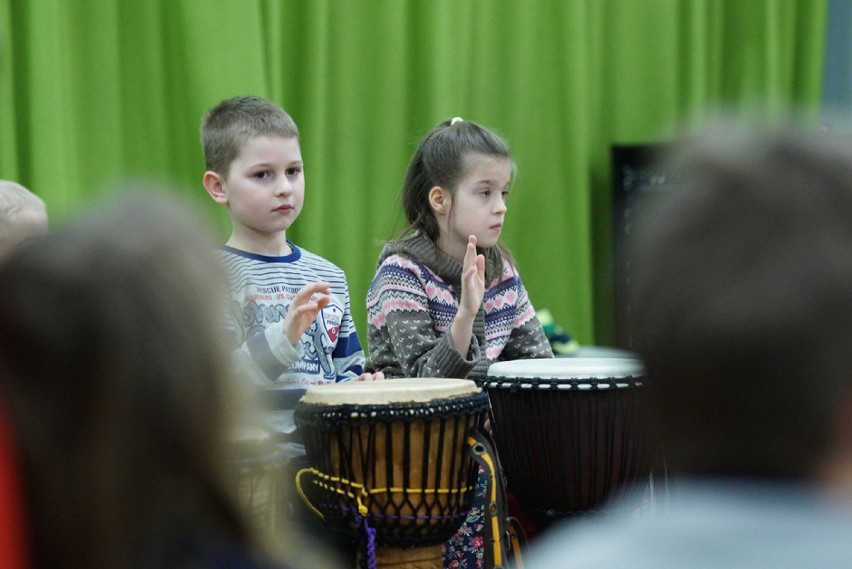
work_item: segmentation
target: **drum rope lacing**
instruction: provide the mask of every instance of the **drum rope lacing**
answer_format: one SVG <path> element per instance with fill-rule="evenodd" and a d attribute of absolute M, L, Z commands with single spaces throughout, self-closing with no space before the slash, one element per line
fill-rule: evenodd
<path fill-rule="evenodd" d="M 589 378 L 570 378 L 540 377 L 536 376 L 519 378 L 511 378 L 496 376 L 486 376 L 477 382 L 479 386 L 488 388 L 507 389 L 511 392 L 516 392 L 521 390 L 540 389 L 591 391 L 611 389 L 616 388 L 641 387 L 644 382 L 643 378 L 636 376 Z"/>
<path fill-rule="evenodd" d="M 375 528 L 370 527 L 365 517 L 358 515 L 356 518 L 356 527 L 360 535 L 366 535 L 366 538 L 361 540 L 361 551 L 362 559 L 366 559 L 366 569 L 376 569 L 376 532 Z"/>
<path fill-rule="evenodd" d="M 393 407 L 386 405 L 365 405 L 343 404 L 335 406 L 308 406 L 302 403 L 298 404 L 296 410 L 296 422 L 300 425 L 306 425 L 326 431 L 334 430 L 341 426 L 348 426 L 353 423 L 360 425 L 376 422 L 401 421 L 413 421 L 418 419 L 438 417 L 450 417 L 460 414 L 471 414 L 480 413 L 488 409 L 487 394 L 479 393 L 448 399 L 425 402 L 406 402 L 394 403 Z"/>
<path fill-rule="evenodd" d="M 312 504 L 303 489 L 301 481 L 302 475 L 311 474 L 317 478 L 326 482 L 313 481 L 315 485 L 323 489 L 346 497 L 357 502 L 357 510 L 360 515 L 366 516 L 368 511 L 361 499 L 372 495 L 383 494 L 388 492 L 401 493 L 428 494 L 454 494 L 473 491 L 474 486 L 466 486 L 459 488 L 412 488 L 390 487 L 368 489 L 362 484 L 343 478 L 326 474 L 315 468 L 305 468 L 298 471 L 296 475 L 296 487 L 300 496 L 306 504 L 320 519 L 324 519 L 324 515 Z M 441 517 L 432 515 L 428 516 L 401 516 L 394 516 L 405 519 L 435 519 Z M 347 486 L 357 492 L 347 492 L 335 485 Z"/>
<path fill-rule="evenodd" d="M 369 495 L 389 492 L 407 492 L 433 494 L 453 494 L 461 492 L 471 492 L 475 487 L 469 486 L 459 489 L 449 489 L 385 488 L 367 489 L 361 484 L 324 474 L 313 468 L 306 468 L 299 471 L 296 475 L 296 488 L 303 501 L 321 520 L 325 520 L 325 516 L 312 504 L 302 488 L 301 478 L 305 474 L 311 474 L 317 477 L 347 485 L 358 492 L 346 492 L 330 484 L 314 483 L 326 490 L 344 495 L 357 503 L 357 512 L 353 515 L 357 531 L 362 537 L 359 541 L 363 558 L 366 562 L 367 569 L 376 569 L 376 529 L 370 526 L 368 519 L 370 516 L 369 511 L 362 498 Z M 437 516 L 433 514 L 428 516 L 407 516 L 399 515 L 395 517 L 403 519 L 417 520 L 452 519 L 453 516 Z"/>
<path fill-rule="evenodd" d="M 504 456 L 510 484 L 514 484 L 516 496 L 527 512 L 543 524 L 594 510 L 609 497 L 627 496 L 633 487 L 632 481 L 650 470 L 644 440 L 632 426 L 642 408 L 642 388 L 649 383 L 645 376 L 620 375 L 610 371 L 598 377 L 591 375 L 541 377 L 534 373 L 527 377 L 489 374 L 476 383 L 491 394 L 495 421 L 495 438 L 500 441 L 499 449 Z"/>
<path fill-rule="evenodd" d="M 345 527 L 348 519 L 366 563 L 374 557 L 368 552 L 378 544 L 395 547 L 418 547 L 442 543 L 446 538 L 437 535 L 438 528 L 459 526 L 467 515 L 465 506 L 475 489 L 475 466 L 451 449 L 465 442 L 464 433 L 481 423 L 489 407 L 488 395 L 481 391 L 473 394 L 425 402 L 366 405 L 343 404 L 335 406 L 299 403 L 296 409 L 296 422 L 306 435 L 306 446 L 318 453 L 311 461 L 315 464 L 296 473 L 296 490 L 310 510 L 339 533 L 348 533 Z M 392 458 L 399 461 L 403 472 L 417 472 L 421 477 L 410 479 L 407 474 L 400 478 L 391 473 Z M 408 436 L 412 441 L 423 441 L 425 456 L 411 453 Z M 377 449 L 390 454 L 380 470 L 375 462 Z M 308 492 L 310 486 L 319 492 Z M 437 496 L 453 497 L 446 500 Z M 448 469 L 442 471 L 442 462 Z M 333 447 L 334 456 L 328 454 Z"/>

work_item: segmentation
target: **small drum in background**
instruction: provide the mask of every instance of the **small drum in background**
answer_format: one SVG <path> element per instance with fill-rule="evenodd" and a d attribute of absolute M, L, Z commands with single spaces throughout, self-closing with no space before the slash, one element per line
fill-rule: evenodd
<path fill-rule="evenodd" d="M 488 410 L 488 396 L 470 380 L 435 378 L 406 378 L 364 382 L 351 382 L 310 387 L 296 407 L 295 420 L 304 437 L 310 468 L 297 474 L 297 484 L 307 504 L 319 515 L 330 530 L 359 544 L 362 558 L 373 556 L 377 567 L 442 567 L 441 544 L 452 537 L 465 520 L 476 481 L 477 465 L 467 451 L 471 432 L 483 426 Z M 369 551 L 370 543 L 375 545 L 375 551 Z"/>
<path fill-rule="evenodd" d="M 530 516 L 541 525 L 594 510 L 613 498 L 629 498 L 633 492 L 638 499 L 645 492 L 639 483 L 649 478 L 651 471 L 651 453 L 649 443 L 639 430 L 640 396 L 645 380 L 641 363 L 632 357 L 603 358 L 566 358 L 517 360 L 492 364 L 481 384 L 490 395 L 494 420 L 494 439 L 507 479 L 507 486 Z"/>
<path fill-rule="evenodd" d="M 235 449 L 235 466 L 232 473 L 234 486 L 242 506 L 257 528 L 274 536 L 280 532 L 284 519 L 284 460 L 267 431 L 259 427 L 245 427 L 238 428 L 232 438 Z"/>

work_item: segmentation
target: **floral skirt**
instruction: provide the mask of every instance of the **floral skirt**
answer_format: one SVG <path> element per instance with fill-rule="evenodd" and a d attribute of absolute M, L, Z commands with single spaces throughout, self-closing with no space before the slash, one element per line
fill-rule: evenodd
<path fill-rule="evenodd" d="M 488 480 L 484 470 L 480 466 L 472 499 L 472 504 L 465 521 L 455 535 L 443 544 L 443 568 L 448 569 L 482 569 L 484 565 L 485 521 L 485 510 L 488 485 Z"/>

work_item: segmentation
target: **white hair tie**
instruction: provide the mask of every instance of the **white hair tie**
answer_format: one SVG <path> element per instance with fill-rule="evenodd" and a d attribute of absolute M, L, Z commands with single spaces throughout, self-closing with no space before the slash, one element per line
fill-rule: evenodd
<path fill-rule="evenodd" d="M 460 117 L 455 117 L 451 119 L 450 124 L 451 126 L 454 125 L 459 122 L 463 122 L 463 119 Z"/>

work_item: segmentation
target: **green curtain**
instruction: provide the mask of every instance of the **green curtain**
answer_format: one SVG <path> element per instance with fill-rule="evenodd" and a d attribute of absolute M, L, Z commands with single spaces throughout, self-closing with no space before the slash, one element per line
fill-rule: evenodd
<path fill-rule="evenodd" d="M 227 237 L 226 215 L 204 194 L 198 126 L 202 112 L 227 96 L 257 94 L 275 100 L 291 113 L 301 128 L 307 183 L 305 210 L 288 235 L 299 244 L 338 263 L 348 274 L 356 323 L 363 336 L 365 325 L 364 299 L 381 244 L 402 227 L 398 191 L 407 162 L 419 137 L 439 121 L 457 115 L 494 128 L 510 141 L 518 166 L 504 233 L 535 305 L 549 308 L 557 321 L 583 344 L 607 344 L 613 339 L 610 145 L 666 141 L 678 126 L 723 108 L 734 113 L 782 116 L 792 110 L 817 115 L 821 87 L 827 0 L 374 0 L 171 0 L 128 2 L 105 0 L 0 0 L 0 177 L 16 179 L 46 199 L 54 225 L 85 206 L 116 181 L 130 178 L 167 181 L 189 197 Z"/>

